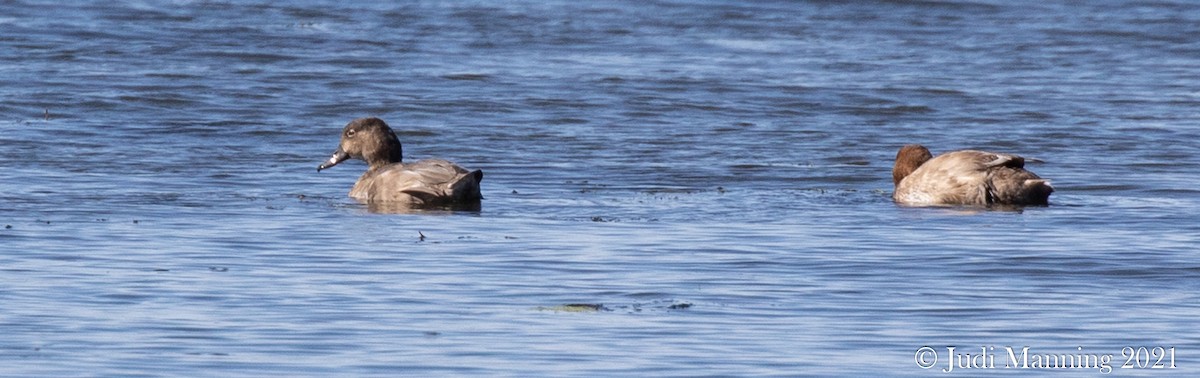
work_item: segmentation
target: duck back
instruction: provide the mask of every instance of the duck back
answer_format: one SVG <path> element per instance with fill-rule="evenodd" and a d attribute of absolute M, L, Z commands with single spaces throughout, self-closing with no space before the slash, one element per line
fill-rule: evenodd
<path fill-rule="evenodd" d="M 482 199 L 479 186 L 483 175 L 481 170 L 469 171 L 446 160 L 429 159 L 410 163 L 394 163 L 375 169 L 368 170 L 358 181 L 350 192 L 350 196 L 364 202 L 391 202 L 416 206 L 433 206 L 457 203 L 477 202 Z"/>

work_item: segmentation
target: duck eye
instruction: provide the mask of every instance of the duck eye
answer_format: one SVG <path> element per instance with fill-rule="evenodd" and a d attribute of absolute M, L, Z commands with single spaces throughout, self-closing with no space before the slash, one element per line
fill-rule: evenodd
<path fill-rule="evenodd" d="M 348 137 L 352 137 L 356 134 L 356 130 L 354 129 L 350 129 L 345 132 L 345 136 Z"/>

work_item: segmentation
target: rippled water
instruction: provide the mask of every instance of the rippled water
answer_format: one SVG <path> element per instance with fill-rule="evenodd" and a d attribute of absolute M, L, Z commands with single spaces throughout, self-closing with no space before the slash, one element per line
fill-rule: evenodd
<path fill-rule="evenodd" d="M 18 0 L 0 2 L 0 122 L 0 373 L 17 376 L 130 375 L 548 375 L 945 375 L 949 346 L 976 351 L 1010 346 L 1048 352 L 1113 354 L 1113 375 L 1198 372 L 1200 178 L 1200 6 L 1190 2 L 854 2 L 425 2 L 367 5 L 328 1 L 147 1 L 77 5 Z M 486 172 L 479 212 L 375 214 L 345 196 L 365 165 L 353 162 L 316 174 L 346 121 L 367 115 L 381 116 L 399 131 L 408 158 L 443 157 Z M 1051 206 L 1014 212 L 900 208 L 890 202 L 890 164 L 898 146 L 922 142 L 936 152 L 973 147 L 1022 154 L 1032 170 L 1055 183 Z M 1176 347 L 1176 370 L 1120 369 L 1124 346 Z M 913 355 L 924 345 L 943 353 L 935 369 L 920 369 Z M 949 374 L 1039 373 L 1027 369 L 959 370 Z"/>

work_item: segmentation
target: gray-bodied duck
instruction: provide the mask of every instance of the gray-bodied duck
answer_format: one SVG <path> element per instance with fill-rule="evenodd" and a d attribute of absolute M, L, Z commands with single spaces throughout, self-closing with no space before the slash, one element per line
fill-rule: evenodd
<path fill-rule="evenodd" d="M 472 205 L 477 206 L 481 198 L 480 185 L 483 175 L 481 170 L 469 171 L 449 161 L 438 159 L 429 159 L 408 163 L 402 162 L 402 146 L 393 130 L 382 119 L 372 117 L 353 120 L 343 128 L 339 146 L 328 160 L 317 167 L 319 171 L 332 167 L 350 158 L 360 159 L 367 163 L 368 169 L 357 181 L 349 193 L 350 197 L 370 205 L 383 204 L 394 208 Z"/>
<path fill-rule="evenodd" d="M 918 144 L 911 144 L 902 147 L 897 154 L 893 171 L 894 189 L 893 200 L 900 204 L 914 206 L 1008 206 L 1047 205 L 1049 196 L 1054 190 L 1048 181 L 1031 172 L 1024 169 L 1024 158 L 1016 155 L 970 150 L 952 151 L 933 157 L 928 149 Z"/>

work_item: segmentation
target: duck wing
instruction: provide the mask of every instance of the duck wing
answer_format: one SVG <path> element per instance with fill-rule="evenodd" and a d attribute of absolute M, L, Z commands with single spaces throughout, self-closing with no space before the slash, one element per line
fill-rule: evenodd
<path fill-rule="evenodd" d="M 978 151 L 970 151 L 979 153 L 974 158 L 987 161 L 981 164 L 983 169 L 991 169 L 1000 167 L 1004 167 L 1016 169 L 1023 169 L 1025 160 L 1023 157 L 1015 155 L 994 153 Z"/>
<path fill-rule="evenodd" d="M 1043 179 L 1036 174 L 1023 168 L 1024 159 L 1018 156 L 1006 155 L 1014 158 L 1020 164 L 1010 163 L 989 167 L 987 171 L 987 179 L 988 205 L 996 204 L 1005 205 L 1047 205 L 1050 194 L 1054 191 L 1048 180 Z"/>
<path fill-rule="evenodd" d="M 1053 190 L 1048 181 L 1029 171 L 1024 168 L 1025 159 L 1017 155 L 968 150 L 956 152 L 961 154 L 963 161 L 974 161 L 975 167 L 971 170 L 978 171 L 973 176 L 978 177 L 981 184 L 981 201 L 975 203 L 989 206 L 994 205 L 1046 205 L 1050 194 Z"/>

